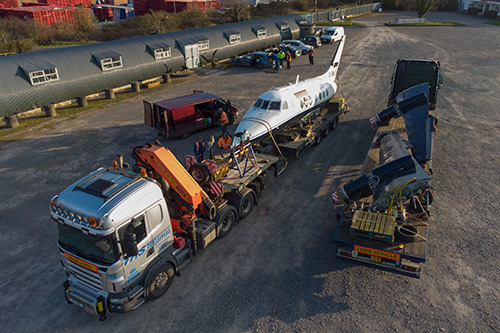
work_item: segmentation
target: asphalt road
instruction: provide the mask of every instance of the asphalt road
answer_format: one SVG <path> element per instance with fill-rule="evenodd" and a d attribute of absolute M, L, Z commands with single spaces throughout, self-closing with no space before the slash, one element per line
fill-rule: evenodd
<path fill-rule="evenodd" d="M 339 72 L 339 95 L 345 96 L 352 110 L 322 143 L 291 162 L 283 175 L 269 181 L 258 205 L 249 217 L 235 227 L 229 236 L 211 244 L 205 252 L 184 269 L 167 294 L 125 315 L 111 315 L 104 323 L 66 303 L 63 296 L 64 274 L 60 267 L 56 245 L 57 231 L 47 212 L 50 198 L 97 167 L 110 165 L 117 152 L 128 158 L 133 147 L 158 138 L 153 130 L 143 124 L 142 104 L 143 94 L 129 100 L 81 113 L 69 119 L 52 121 L 42 128 L 26 132 L 22 137 L 0 145 L 0 268 L 0 329 L 4 332 L 90 331 L 219 332 L 267 331 L 340 332 L 360 331 L 365 332 L 500 332 L 500 313 L 498 196 L 500 192 L 500 117 L 497 109 L 500 104 L 499 27 L 482 24 L 485 20 L 455 13 L 429 13 L 428 20 L 464 22 L 465 27 L 385 27 L 382 23 L 409 14 L 389 13 L 360 18 L 367 27 L 346 29 L 347 38 Z M 393 66 L 399 58 L 431 58 L 441 61 L 444 88 L 440 90 L 436 110 L 439 123 L 434 142 L 433 183 L 436 193 L 429 234 L 428 261 L 423 265 L 422 278 L 416 279 L 336 259 L 331 238 L 337 222 L 329 197 L 332 191 L 358 174 L 374 135 L 367 120 L 385 107 Z M 159 100 L 189 93 L 195 89 L 209 91 L 227 98 L 243 112 L 266 90 L 295 81 L 296 74 L 305 79 L 325 72 L 336 47 L 327 44 L 317 51 L 314 66 L 309 66 L 306 56 L 293 61 L 291 70 L 273 74 L 259 70 L 235 68 L 201 69 L 196 77 L 170 88 L 147 93 L 146 99 Z M 186 139 L 162 141 L 182 160 L 190 152 L 198 134 Z M 219 133 L 218 128 L 199 133 L 206 138 Z"/>

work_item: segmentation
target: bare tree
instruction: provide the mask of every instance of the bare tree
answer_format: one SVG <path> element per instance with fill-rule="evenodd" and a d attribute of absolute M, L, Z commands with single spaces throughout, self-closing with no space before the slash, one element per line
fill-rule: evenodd
<path fill-rule="evenodd" d="M 239 22 L 248 19 L 249 13 L 248 3 L 244 0 L 226 0 L 223 2 L 224 6 L 228 8 L 228 14 L 231 20 L 231 22 Z"/>
<path fill-rule="evenodd" d="M 164 33 L 168 30 L 166 29 L 168 17 L 167 12 L 163 11 L 154 11 L 150 9 L 149 17 L 151 26 L 152 33 L 159 34 Z"/>
<path fill-rule="evenodd" d="M 424 17 L 427 12 L 432 8 L 434 4 L 434 0 L 418 0 L 416 1 L 417 13 L 418 17 L 420 18 Z"/>

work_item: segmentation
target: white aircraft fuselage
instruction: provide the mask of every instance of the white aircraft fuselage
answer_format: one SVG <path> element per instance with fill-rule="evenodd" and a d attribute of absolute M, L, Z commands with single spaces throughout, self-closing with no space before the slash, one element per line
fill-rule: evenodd
<path fill-rule="evenodd" d="M 237 128 L 235 136 L 240 137 L 245 141 L 256 141 L 268 137 L 270 131 L 275 133 L 295 123 L 310 113 L 315 111 L 326 105 L 333 96 L 337 90 L 337 84 L 334 82 L 337 74 L 339 64 L 343 49 L 345 39 L 345 35 L 341 40 L 331 63 L 327 71 L 322 75 L 309 79 L 298 81 L 298 77 L 295 83 L 268 91 L 261 95 L 254 104 L 245 114 Z"/>

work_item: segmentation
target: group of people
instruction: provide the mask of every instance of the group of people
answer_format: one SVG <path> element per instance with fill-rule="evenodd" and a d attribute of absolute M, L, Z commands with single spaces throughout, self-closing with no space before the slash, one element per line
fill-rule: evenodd
<path fill-rule="evenodd" d="M 204 160 L 204 156 L 206 151 L 206 144 L 202 137 L 199 137 L 197 141 L 195 143 L 193 148 L 195 157 L 198 163 L 200 163 Z M 233 139 L 229 134 L 228 132 L 224 132 L 222 136 L 219 138 L 218 143 L 219 148 L 223 151 L 230 149 Z"/>
<path fill-rule="evenodd" d="M 280 68 L 283 68 L 284 61 L 286 61 L 287 65 L 287 69 L 291 68 L 290 64 L 292 59 L 291 53 L 287 50 L 281 49 L 277 52 L 273 52 L 272 54 L 272 58 L 274 62 L 274 67 L 275 71 L 279 71 Z"/>
<path fill-rule="evenodd" d="M 292 56 L 289 50 L 282 48 L 277 52 L 272 52 L 271 58 L 273 59 L 275 72 L 278 72 L 281 67 L 282 69 L 285 60 L 287 65 L 286 69 L 290 69 L 291 67 L 290 65 L 292 60 Z M 310 65 L 314 65 L 314 49 L 310 48 L 308 52 L 309 61 Z"/>
<path fill-rule="evenodd" d="M 232 143 L 232 138 L 227 129 L 230 123 L 229 119 L 226 112 L 220 108 L 218 111 L 219 115 L 219 123 L 221 126 L 223 134 L 218 141 L 218 145 L 221 150 L 226 150 L 230 148 Z M 204 159 L 204 155 L 206 151 L 206 144 L 202 137 L 199 137 L 195 143 L 193 148 L 195 157 L 200 164 Z"/>

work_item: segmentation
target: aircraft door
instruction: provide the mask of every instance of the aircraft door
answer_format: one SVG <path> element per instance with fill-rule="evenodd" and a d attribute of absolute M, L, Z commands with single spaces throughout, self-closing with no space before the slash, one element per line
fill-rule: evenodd
<path fill-rule="evenodd" d="M 186 68 L 191 69 L 199 66 L 199 55 L 198 44 L 189 44 L 191 45 L 186 45 L 184 46 L 185 60 Z"/>

